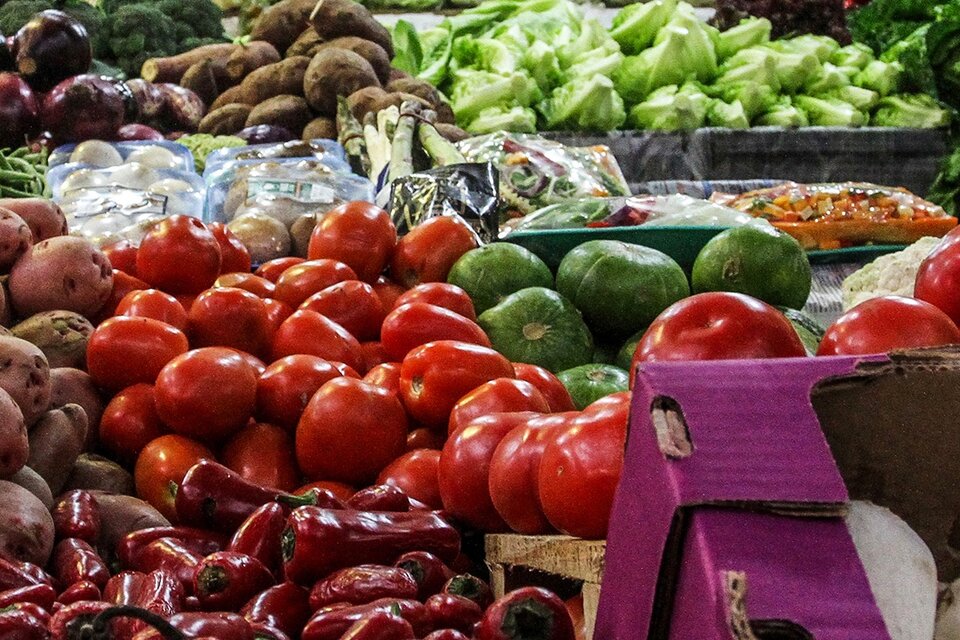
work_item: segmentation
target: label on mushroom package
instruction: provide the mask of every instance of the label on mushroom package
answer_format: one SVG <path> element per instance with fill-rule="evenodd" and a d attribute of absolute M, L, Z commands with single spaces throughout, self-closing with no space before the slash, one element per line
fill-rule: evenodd
<path fill-rule="evenodd" d="M 285 180 L 258 178 L 249 178 L 247 192 L 247 204 L 252 204 L 261 197 L 283 198 L 307 204 L 329 204 L 334 202 L 337 197 L 335 190 L 328 185 L 296 180 Z"/>

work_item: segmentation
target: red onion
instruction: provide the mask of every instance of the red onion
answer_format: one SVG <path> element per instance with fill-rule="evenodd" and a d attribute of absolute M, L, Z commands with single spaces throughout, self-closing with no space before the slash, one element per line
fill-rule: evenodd
<path fill-rule="evenodd" d="M 249 145 L 257 144 L 286 142 L 297 139 L 289 130 L 283 127 L 274 125 L 258 125 L 244 128 L 235 136 L 244 139 Z"/>
<path fill-rule="evenodd" d="M 36 133 L 38 129 L 38 102 L 33 92 L 24 80 L 14 73 L 5 72 L 0 74 L 0 147 L 19 147 L 24 145 L 26 137 Z"/>
<path fill-rule="evenodd" d="M 121 141 L 152 140 L 164 140 L 163 134 L 151 127 L 141 124 L 128 124 L 121 127 L 117 133 L 117 139 Z"/>
<path fill-rule="evenodd" d="M 52 133 L 53 137 L 58 143 L 77 142 L 89 139 L 114 139 L 123 121 L 125 110 L 124 100 L 112 82 L 99 76 L 88 74 L 83 74 L 63 81 L 54 87 L 44 98 L 41 110 L 41 120 L 44 127 Z"/>

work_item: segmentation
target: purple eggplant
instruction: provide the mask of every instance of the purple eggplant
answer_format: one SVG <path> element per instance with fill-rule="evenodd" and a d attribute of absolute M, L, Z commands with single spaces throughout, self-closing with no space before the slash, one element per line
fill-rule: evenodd
<path fill-rule="evenodd" d="M 123 123 L 125 108 L 124 100 L 112 81 L 92 74 L 86 74 L 69 78 L 59 83 L 44 98 L 41 109 L 41 122 L 59 144 L 94 139 L 114 139 L 118 130 Z"/>
<path fill-rule="evenodd" d="M 244 128 L 235 136 L 245 140 L 250 145 L 258 144 L 286 142 L 297 139 L 289 130 L 281 126 L 269 125 L 258 125 Z"/>
<path fill-rule="evenodd" d="M 37 99 L 28 84 L 16 74 L 3 71 L 0 75 L 0 147 L 22 147 L 27 137 L 36 134 L 39 128 L 39 109 Z"/>
<path fill-rule="evenodd" d="M 92 48 L 86 29 L 81 23 L 64 12 L 52 9 L 43 11 L 33 16 L 15 35 L 13 52 L 16 70 L 36 91 L 47 91 L 64 79 L 88 72 L 92 59 Z"/>

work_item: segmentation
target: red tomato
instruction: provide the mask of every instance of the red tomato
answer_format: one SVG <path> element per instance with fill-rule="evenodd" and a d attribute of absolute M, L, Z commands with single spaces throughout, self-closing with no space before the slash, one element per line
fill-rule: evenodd
<path fill-rule="evenodd" d="M 625 425 L 626 424 L 631 406 L 631 391 L 622 391 L 600 398 L 583 409 L 582 414 L 602 414 L 606 416 L 616 415 L 621 417 Z"/>
<path fill-rule="evenodd" d="M 574 631 L 574 640 L 589 640 L 584 612 L 583 594 L 581 593 L 565 601 L 565 605 L 572 622 Z"/>
<path fill-rule="evenodd" d="M 955 324 L 960 324 L 960 296 L 957 295 L 960 290 L 960 227 L 956 227 L 945 236 L 922 262 L 916 277 L 915 284 L 914 297 L 934 305 L 948 315 Z"/>
<path fill-rule="evenodd" d="M 342 362 L 334 361 L 330 361 L 330 364 L 340 372 L 341 376 L 357 379 L 362 379 L 362 376 L 353 368 Z"/>
<path fill-rule="evenodd" d="M 215 287 L 229 287 L 243 289 L 252 293 L 262 298 L 271 298 L 275 291 L 275 287 L 274 283 L 259 276 L 249 273 L 227 273 L 218 277 L 214 284 Z"/>
<path fill-rule="evenodd" d="M 937 346 L 960 343 L 960 331 L 948 315 L 932 304 L 921 300 L 899 296 L 885 296 L 865 301 L 846 312 L 827 329 L 817 352 L 817 356 L 838 355 L 864 355 L 889 352 L 893 350 Z"/>
<path fill-rule="evenodd" d="M 342 501 L 347 501 L 355 492 L 354 488 L 343 483 L 332 481 L 315 481 L 302 486 L 293 492 L 297 495 L 301 495 L 315 488 L 329 491 Z"/>
<path fill-rule="evenodd" d="M 387 212 L 373 204 L 365 202 L 350 202 L 328 211 L 316 225 L 311 235 L 308 248 L 308 259 L 313 260 L 324 258 L 338 260 L 350 266 L 357 273 L 357 279 L 370 283 L 375 282 L 389 262 L 397 242 L 396 230 Z"/>
<path fill-rule="evenodd" d="M 384 309 L 387 311 L 394 309 L 396 299 L 405 291 L 405 289 L 382 275 L 372 286 L 380 299 Z"/>
<path fill-rule="evenodd" d="M 151 441 L 167 432 L 156 411 L 153 385 L 137 384 L 123 390 L 111 399 L 103 411 L 99 427 L 99 442 L 116 458 L 125 462 L 133 462 L 145 446 Z"/>
<path fill-rule="evenodd" d="M 168 324 L 182 331 L 187 327 L 187 314 L 180 302 L 172 296 L 157 289 L 133 290 L 121 299 L 115 310 L 115 315 L 152 318 Z"/>
<path fill-rule="evenodd" d="M 273 358 L 276 360 L 288 355 L 309 354 L 333 361 L 342 362 L 355 369 L 363 369 L 363 362 L 359 342 L 344 328 L 318 313 L 299 309 L 283 322 L 275 333 L 273 347 Z"/>
<path fill-rule="evenodd" d="M 380 328 L 385 316 L 385 312 L 379 298 L 370 285 L 358 280 L 347 280 L 325 288 L 306 299 L 299 307 L 322 314 L 345 328 L 360 341 L 375 340 L 379 337 Z"/>
<path fill-rule="evenodd" d="M 544 368 L 536 365 L 523 363 L 513 363 L 517 379 L 529 382 L 537 388 L 546 400 L 550 408 L 550 412 L 559 412 L 572 411 L 576 409 L 569 392 L 556 375 Z"/>
<path fill-rule="evenodd" d="M 803 357 L 806 353 L 797 333 L 784 315 L 773 307 L 759 300 L 739 293 L 721 292 L 699 293 L 670 306 L 655 319 L 638 343 L 630 371 L 635 371 L 639 362 L 670 360 L 711 360 L 789 357 Z"/>
<path fill-rule="evenodd" d="M 255 372 L 258 377 L 265 371 L 266 367 L 265 363 L 254 355 L 242 350 L 231 348 L 235 353 L 240 355 Z"/>
<path fill-rule="evenodd" d="M 399 240 L 391 264 L 391 278 L 409 288 L 424 282 L 445 282 L 452 266 L 462 255 L 479 246 L 478 237 L 471 227 L 459 216 L 439 216 L 428 220 L 414 228 Z"/>
<path fill-rule="evenodd" d="M 475 418 L 484 415 L 498 413 L 529 411 L 539 413 L 547 413 L 551 410 L 546 400 L 533 384 L 511 378 L 498 378 L 482 384 L 466 394 L 458 400 L 451 411 L 448 423 L 448 436 Z"/>
<path fill-rule="evenodd" d="M 491 460 L 488 486 L 494 508 L 513 531 L 528 535 L 546 534 L 552 530 L 539 502 L 538 472 L 543 452 L 547 444 L 559 430 L 568 426 L 571 419 L 580 414 L 573 411 L 534 417 L 518 425 L 506 435 L 497 447 Z"/>
<path fill-rule="evenodd" d="M 149 229 L 141 242 L 137 255 L 137 275 L 155 287 L 172 294 L 196 294 L 211 286 L 220 272 L 221 256 L 219 243 L 210 230 L 198 219 L 187 216 L 173 215 L 162 220 Z"/>
<path fill-rule="evenodd" d="M 233 232 L 222 223 L 214 222 L 207 226 L 219 244 L 221 253 L 221 260 L 220 273 L 224 274 L 231 273 L 251 273 L 251 257 L 247 248 Z"/>
<path fill-rule="evenodd" d="M 119 240 L 101 248 L 101 250 L 108 259 L 113 269 L 118 270 L 133 276 L 137 276 L 136 267 L 136 259 L 138 247 L 127 240 Z"/>
<path fill-rule="evenodd" d="M 562 430 L 549 440 L 542 453 L 538 474 L 539 495 L 542 508 L 549 522 L 558 530 L 569 535 L 591 539 L 600 539 L 606 536 L 608 520 L 623 463 L 626 434 L 626 413 L 595 411 L 572 419 L 569 427 Z"/>
<path fill-rule="evenodd" d="M 448 423 L 450 411 L 461 397 L 485 382 L 498 378 L 513 377 L 514 373 L 513 367 L 505 357 L 490 348 L 457 341 L 442 340 L 424 345 L 413 350 L 402 362 L 400 384 L 403 403 L 411 415 L 426 426 L 442 428 Z"/>
<path fill-rule="evenodd" d="M 106 320 L 95 329 L 88 340 L 87 353 L 87 370 L 94 382 L 103 389 L 115 391 L 140 383 L 153 384 L 161 370 L 174 358 L 187 352 L 189 345 L 184 333 L 169 324 L 150 318 L 118 316 Z"/>
<path fill-rule="evenodd" d="M 257 387 L 256 416 L 261 420 L 294 430 L 308 402 L 315 392 L 325 383 L 341 374 L 331 363 L 319 357 L 310 355 L 292 355 L 280 359 L 272 363 L 260 376 Z"/>
<path fill-rule="evenodd" d="M 196 300 L 197 294 L 182 294 L 174 296 L 182 306 L 189 315 L 189 313 L 195 300 Z"/>
<path fill-rule="evenodd" d="M 230 288 L 214 288 L 204 292 L 197 297 L 192 306 L 188 318 L 188 333 L 192 346 L 197 347 L 220 346 L 233 348 L 260 356 L 269 355 L 274 330 L 265 305 L 262 299 L 251 293 L 242 289 Z"/>
<path fill-rule="evenodd" d="M 370 369 L 363 378 L 364 381 L 388 390 L 395 394 L 400 394 L 400 373 L 401 367 L 400 363 L 383 363 Z"/>
<path fill-rule="evenodd" d="M 421 302 L 435 305 L 448 309 L 473 321 L 477 320 L 473 302 L 467 293 L 461 287 L 443 282 L 430 282 L 417 285 L 399 296 L 394 304 L 394 307 L 413 302 Z"/>
<path fill-rule="evenodd" d="M 282 323 L 293 314 L 294 310 L 286 304 L 278 300 L 271 298 L 265 298 L 264 301 L 267 311 L 267 315 L 271 322 L 275 331 L 279 328 Z"/>
<path fill-rule="evenodd" d="M 449 437 L 441 453 L 439 467 L 439 487 L 444 510 L 483 532 L 497 532 L 507 530 L 507 526 L 494 508 L 488 487 L 490 463 L 497 446 L 510 431 L 536 415 L 530 412 L 493 414 L 477 418 Z"/>
<path fill-rule="evenodd" d="M 282 273 L 276 283 L 275 298 L 284 302 L 293 308 L 297 308 L 310 296 L 336 283 L 348 280 L 356 280 L 357 276 L 350 267 L 341 262 L 327 259 L 319 259 L 300 263 L 293 266 Z"/>
<path fill-rule="evenodd" d="M 429 449 L 420 449 L 405 453 L 391 463 L 379 474 L 376 483 L 389 485 L 398 487 L 410 497 L 420 501 L 432 509 L 438 510 L 443 508 L 439 490 L 438 470 L 441 451 Z"/>
<path fill-rule="evenodd" d="M 388 391 L 356 379 L 342 377 L 328 381 L 313 395 L 304 412 L 296 430 L 296 452 L 300 467 L 308 478 L 321 478 L 362 486 L 372 482 L 381 470 L 404 451 L 407 428 L 407 419 L 399 399 Z"/>
<path fill-rule="evenodd" d="M 456 313 L 444 308 L 424 303 L 410 303 L 398 307 L 389 313 L 385 319 L 381 331 L 381 342 L 387 354 L 392 360 L 400 361 L 413 349 L 426 343 L 441 340 L 466 342 L 486 347 L 492 346 L 489 339 L 483 330 L 474 322 Z"/>
<path fill-rule="evenodd" d="M 365 370 L 368 371 L 373 368 L 388 361 L 389 359 L 382 345 L 379 341 L 361 342 L 361 349 Z"/>
<path fill-rule="evenodd" d="M 164 367 L 157 379 L 155 390 L 156 406 L 161 419 L 176 433 L 207 442 L 223 441 L 244 426 L 252 415 L 256 400 L 257 374 L 253 367 L 234 350 L 220 347 L 207 347 L 190 351 L 174 359 Z"/>
<path fill-rule="evenodd" d="M 285 429 L 271 424 L 255 423 L 243 428 L 230 439 L 223 448 L 221 462 L 247 480 L 261 486 L 289 492 L 298 486 L 300 479 L 295 457 L 293 439 Z"/>
<path fill-rule="evenodd" d="M 149 289 L 150 285 L 135 277 L 114 269 L 113 272 L 113 286 L 110 296 L 98 312 L 95 317 L 90 320 L 96 325 L 115 314 L 115 310 L 119 303 L 126 295 L 132 291 Z"/>
<path fill-rule="evenodd" d="M 143 449 L 137 459 L 134 472 L 134 477 L 137 495 L 154 507 L 171 522 L 177 522 L 175 506 L 176 491 L 187 471 L 195 464 L 203 459 L 214 459 L 212 452 L 200 443 L 179 435 L 164 435 L 149 442 Z"/>
<path fill-rule="evenodd" d="M 446 439 L 439 433 L 425 427 L 420 427 L 410 431 L 407 435 L 406 450 L 410 451 L 418 449 L 433 449 L 438 450 L 442 449 Z"/>
<path fill-rule="evenodd" d="M 255 275 L 262 277 L 272 282 L 276 283 L 282 273 L 292 266 L 302 263 L 306 260 L 300 257 L 290 256 L 271 260 L 261 264 L 255 272 Z"/>

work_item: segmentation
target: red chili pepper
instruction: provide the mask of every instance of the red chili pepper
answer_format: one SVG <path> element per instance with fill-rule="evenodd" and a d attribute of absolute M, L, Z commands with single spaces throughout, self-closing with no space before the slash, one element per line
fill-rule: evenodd
<path fill-rule="evenodd" d="M 56 539 L 75 538 L 83 540 L 91 544 L 96 544 L 99 538 L 101 523 L 101 515 L 98 503 L 89 492 L 81 490 L 74 490 L 62 495 L 52 510 Z"/>
<path fill-rule="evenodd" d="M 208 610 L 238 610 L 252 597 L 270 586 L 274 583 L 273 575 L 260 561 L 248 555 L 232 552 L 218 552 L 205 557 L 197 567 L 193 579 L 193 592 L 197 597 L 202 608 Z"/>
<path fill-rule="evenodd" d="M 366 511 L 405 512 L 410 510 L 410 501 L 406 493 L 399 488 L 391 485 L 376 485 L 357 491 L 347 502 L 347 507 L 355 510 Z"/>
<path fill-rule="evenodd" d="M 15 563 L 19 570 L 31 578 L 36 584 L 47 584 L 56 588 L 59 586 L 55 578 L 38 565 L 26 561 Z"/>
<path fill-rule="evenodd" d="M 148 574 L 136 572 L 125 572 L 111 578 L 104 590 L 103 599 L 115 605 L 129 605 L 141 608 L 164 617 L 168 617 L 177 613 L 183 608 L 184 588 L 175 578 L 163 571 L 154 571 Z M 138 632 L 146 627 L 145 622 L 132 618 L 118 618 L 113 623 L 113 631 L 115 640 L 129 640 Z"/>
<path fill-rule="evenodd" d="M 147 545 L 161 538 L 171 538 L 177 541 L 183 546 L 202 557 L 221 550 L 227 545 L 227 538 L 220 533 L 187 527 L 168 527 L 147 528 L 132 532 L 126 535 L 117 546 L 117 555 L 122 565 L 127 568 L 133 568 L 137 561 L 137 556 Z"/>
<path fill-rule="evenodd" d="M 422 640 L 470 640 L 470 637 L 459 631 L 452 629 L 440 629 L 430 633 Z"/>
<path fill-rule="evenodd" d="M 46 640 L 48 636 L 47 626 L 50 620 L 50 615 L 35 603 L 18 603 L 0 608 L 0 640 Z"/>
<path fill-rule="evenodd" d="M 250 625 L 254 633 L 257 640 L 290 640 L 290 636 L 276 628 L 263 623 L 250 622 Z"/>
<path fill-rule="evenodd" d="M 61 584 L 68 586 L 81 581 L 88 581 L 94 584 L 99 588 L 103 588 L 110 578 L 110 573 L 106 564 L 93 547 L 86 541 L 75 538 L 67 538 L 60 541 L 54 548 L 51 565 L 57 578 Z"/>
<path fill-rule="evenodd" d="M 396 614 L 408 622 L 417 636 L 425 634 L 429 629 L 429 623 L 424 605 L 413 600 L 382 599 L 363 605 L 351 606 L 335 605 L 321 609 L 314 614 L 303 630 L 301 640 L 338 640 L 353 624 L 377 611 L 384 611 Z"/>
<path fill-rule="evenodd" d="M 450 579 L 444 586 L 441 593 L 455 595 L 464 597 L 478 604 L 481 610 L 486 610 L 494 601 L 492 591 L 487 583 L 470 574 L 461 574 Z"/>
<path fill-rule="evenodd" d="M 175 506 L 179 521 L 185 524 L 207 528 L 231 534 L 259 507 L 270 502 L 277 501 L 291 506 L 316 505 L 332 508 L 343 508 L 343 504 L 331 493 L 318 490 L 312 490 L 301 496 L 269 489 L 250 482 L 226 467 L 210 460 L 202 460 L 188 470 L 177 491 Z"/>
<path fill-rule="evenodd" d="M 276 502 L 271 502 L 257 508 L 243 523 L 236 531 L 227 548 L 228 551 L 246 554 L 257 559 L 277 576 L 282 568 L 281 538 L 290 509 Z"/>
<path fill-rule="evenodd" d="M 396 513 L 322 509 L 317 507 L 302 507 L 293 511 L 283 535 L 282 545 L 286 577 L 301 584 L 311 584 L 336 569 L 363 564 L 390 564 L 407 551 L 422 550 L 433 553 L 442 559 L 453 559 L 459 551 L 460 534 L 445 520 L 433 512 L 419 512 Z"/>
<path fill-rule="evenodd" d="M 264 590 L 249 601 L 241 610 L 241 614 L 252 623 L 262 623 L 273 627 L 293 637 L 298 636 L 311 615 L 311 611 L 308 601 L 308 593 L 304 588 L 291 582 L 285 582 Z"/>
<path fill-rule="evenodd" d="M 357 621 L 342 635 L 340 640 L 411 640 L 416 637 L 409 622 L 393 612 L 383 610 L 372 613 Z"/>
<path fill-rule="evenodd" d="M 52 608 L 57 596 L 57 592 L 52 586 L 44 584 L 31 585 L 14 589 L 6 590 L 0 592 L 0 609 L 13 604 L 22 603 L 33 603 L 48 611 Z"/>
<path fill-rule="evenodd" d="M 100 588 L 93 582 L 84 580 L 73 583 L 59 595 L 57 602 L 63 605 L 67 605 L 83 601 L 94 601 L 101 600 L 102 596 Z"/>
<path fill-rule="evenodd" d="M 255 640 L 255 635 L 249 623 L 242 617 L 235 613 L 223 612 L 183 612 L 170 617 L 167 622 L 190 638 L 208 636 L 222 640 Z M 134 640 L 163 640 L 162 634 L 154 629 L 149 628 L 137 634 Z"/>
<path fill-rule="evenodd" d="M 527 640 L 533 638 L 540 640 L 574 640 L 575 636 L 572 622 L 563 600 L 548 590 L 536 587 L 524 587 L 511 592 L 496 601 L 486 610 L 475 635 L 476 640 Z"/>
<path fill-rule="evenodd" d="M 44 583 L 44 581 L 36 578 L 25 570 L 24 563 L 15 563 L 0 556 L 0 589 L 6 590 Z"/>
<path fill-rule="evenodd" d="M 332 604 L 347 603 L 354 605 L 364 604 L 383 598 L 417 599 L 418 586 L 412 575 L 404 569 L 379 565 L 361 565 L 336 571 L 315 584 L 310 593 L 310 606 L 313 611 Z"/>
<path fill-rule="evenodd" d="M 49 622 L 50 640 L 73 640 L 78 637 L 80 627 L 91 622 L 96 616 L 113 605 L 100 601 L 79 601 L 63 607 L 53 614 Z"/>
<path fill-rule="evenodd" d="M 177 540 L 170 538 L 160 538 L 145 546 L 139 553 L 133 568 L 139 571 L 148 572 L 159 570 L 166 572 L 182 584 L 186 592 L 191 593 L 194 571 L 203 558 L 198 554 L 183 545 Z"/>
<path fill-rule="evenodd" d="M 474 625 L 483 617 L 483 611 L 477 603 L 465 597 L 444 593 L 439 593 L 428 598 L 425 604 L 432 628 L 437 629 L 450 628 L 458 630 L 464 633 L 471 633 Z"/>
<path fill-rule="evenodd" d="M 398 558 L 394 565 L 408 571 L 418 583 L 418 594 L 417 599 L 424 601 L 430 596 L 440 592 L 444 585 L 457 574 L 433 554 L 421 551 L 415 551 L 404 554 Z"/>

